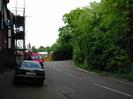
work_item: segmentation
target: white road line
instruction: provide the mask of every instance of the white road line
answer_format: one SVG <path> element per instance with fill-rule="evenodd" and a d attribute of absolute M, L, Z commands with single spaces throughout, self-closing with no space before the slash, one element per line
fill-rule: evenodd
<path fill-rule="evenodd" d="M 104 86 L 99 84 L 93 83 L 95 85 L 101 87 L 105 89 L 112 90 L 110 91 L 116 92 L 123 95 L 133 98 L 133 95 L 128 94 L 114 89 Z"/>
<path fill-rule="evenodd" d="M 119 80 L 121 79 L 116 79 L 115 77 L 115 79 L 110 77 L 106 77 L 107 79 L 112 80 L 116 82 L 118 82 L 122 84 L 131 85 L 133 85 L 133 83 L 126 80 L 121 80 L 123 79 Z M 88 71 L 84 69 L 80 68 L 76 66 L 72 63 L 73 66 L 79 70 L 87 73 L 94 74 L 98 75 L 99 77 L 99 74 L 95 72 Z M 103 76 L 102 75 L 102 77 L 103 77 Z"/>
<path fill-rule="evenodd" d="M 56 62 L 53 66 L 53 67 L 56 71 L 61 72 L 61 70 L 56 67 Z"/>
<path fill-rule="evenodd" d="M 81 79 L 81 77 L 78 77 L 68 73 L 66 73 L 64 74 L 70 77 L 75 78 L 82 80 Z M 63 72 L 55 66 L 58 64 L 54 63 L 53 67 L 56 71 L 61 72 Z"/>

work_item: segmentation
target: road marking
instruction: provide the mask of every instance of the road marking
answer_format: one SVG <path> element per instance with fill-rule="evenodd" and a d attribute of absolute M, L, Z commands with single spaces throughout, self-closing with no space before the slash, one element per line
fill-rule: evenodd
<path fill-rule="evenodd" d="M 53 67 L 56 71 L 61 72 L 61 70 L 56 67 L 56 62 L 53 66 Z"/>
<path fill-rule="evenodd" d="M 82 80 L 81 79 L 83 78 L 79 77 L 78 77 L 68 73 L 66 73 L 64 74 L 70 77 L 75 78 Z M 53 67 L 56 71 L 61 72 L 63 72 L 55 66 L 58 64 L 54 63 Z"/>
<path fill-rule="evenodd" d="M 118 82 L 122 84 L 131 85 L 133 85 L 133 83 L 126 80 L 115 78 L 116 79 L 109 77 L 105 77 L 106 78 L 110 80 L 114 80 L 112 81 Z M 92 72 L 78 67 L 74 65 L 74 63 L 71 64 L 76 68 L 76 69 L 87 73 L 94 74 L 98 75 L 99 76 L 103 77 L 105 76 L 102 76 L 95 72 Z"/>
<path fill-rule="evenodd" d="M 123 95 L 133 98 L 133 95 L 128 94 L 114 89 L 104 86 L 99 84 L 93 83 L 95 85 L 101 87 L 105 89 L 112 90 L 110 91 L 116 92 Z"/>

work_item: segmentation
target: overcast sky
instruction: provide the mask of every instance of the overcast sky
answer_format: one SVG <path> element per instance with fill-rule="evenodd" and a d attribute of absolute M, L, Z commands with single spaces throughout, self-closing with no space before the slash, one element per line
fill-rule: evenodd
<path fill-rule="evenodd" d="M 62 16 L 66 13 L 69 13 L 72 9 L 76 9 L 78 7 L 84 7 L 89 5 L 89 3 L 95 1 L 93 0 L 25 0 L 26 18 L 26 44 L 30 43 L 32 45 L 30 46 L 35 46 L 37 47 L 42 46 L 47 47 L 45 46 L 50 46 L 55 43 L 58 37 L 58 31 L 59 27 L 63 26 Z M 16 7 L 16 0 L 10 0 L 8 6 L 11 11 L 15 10 L 14 9 L 13 7 Z M 20 7 L 24 7 L 24 0 L 17 0 L 17 6 Z M 99 0 L 94 0 L 97 1 L 101 1 Z"/>

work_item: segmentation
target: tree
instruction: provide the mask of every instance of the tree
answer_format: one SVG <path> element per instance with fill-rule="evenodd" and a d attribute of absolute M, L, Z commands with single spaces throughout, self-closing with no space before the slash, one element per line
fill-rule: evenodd
<path fill-rule="evenodd" d="M 42 46 L 41 45 L 38 49 L 37 48 L 38 52 L 43 52 L 45 48 Z"/>
<path fill-rule="evenodd" d="M 69 48 L 72 49 L 74 63 L 84 66 L 82 67 L 88 69 L 92 69 L 103 70 L 113 72 L 126 72 L 131 70 L 132 59 L 133 55 L 133 49 L 132 45 L 133 37 L 132 33 L 133 31 L 132 17 L 133 3 L 131 0 L 101 0 L 100 4 L 96 2 L 91 3 L 88 7 L 78 8 L 67 13 L 63 16 L 63 20 L 65 24 L 64 26 L 59 29 L 59 37 L 57 41 L 54 46 L 54 51 L 64 53 L 60 55 L 65 55 L 64 52 L 68 52 Z"/>
<path fill-rule="evenodd" d="M 35 46 L 32 46 L 31 50 L 33 51 L 31 52 L 37 52 L 37 50 Z"/>

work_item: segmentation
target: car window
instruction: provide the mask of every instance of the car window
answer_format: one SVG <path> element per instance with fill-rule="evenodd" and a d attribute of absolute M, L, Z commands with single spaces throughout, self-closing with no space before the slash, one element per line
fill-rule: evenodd
<path fill-rule="evenodd" d="M 41 65 L 39 63 L 31 62 L 24 62 L 22 63 L 20 68 L 30 68 L 37 69 L 41 69 Z"/>
<path fill-rule="evenodd" d="M 41 56 L 37 55 L 39 56 L 35 55 L 34 55 L 30 58 L 35 59 L 41 59 Z"/>

